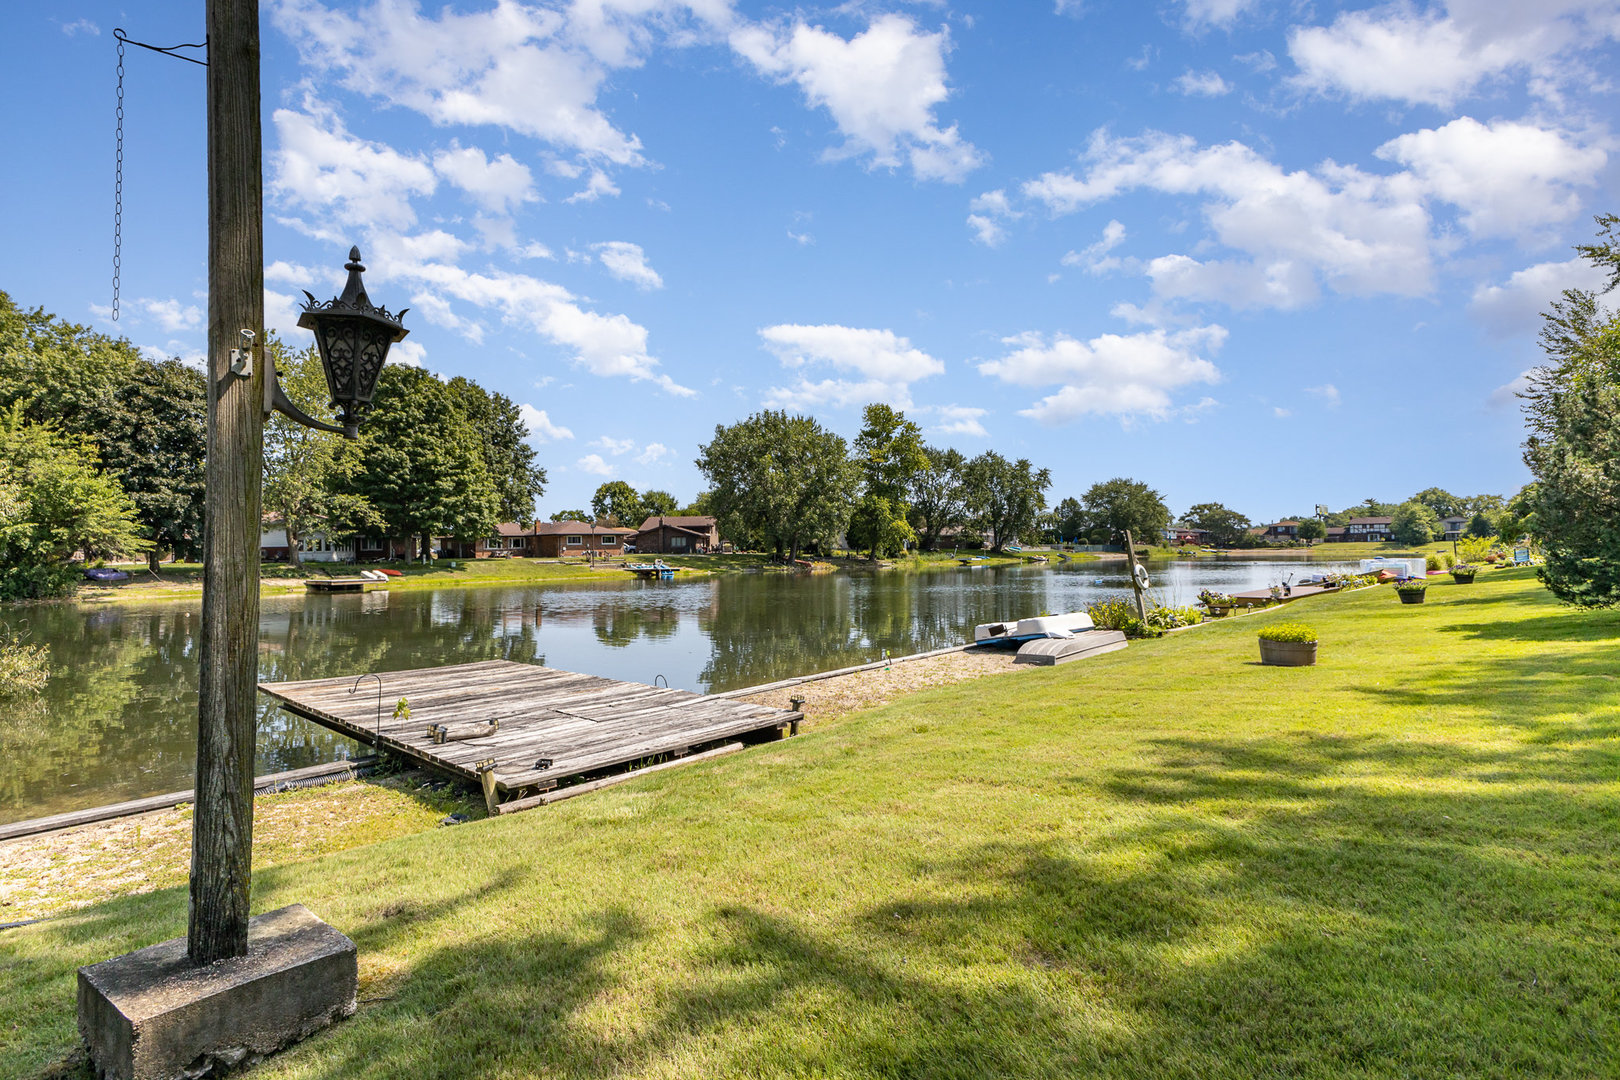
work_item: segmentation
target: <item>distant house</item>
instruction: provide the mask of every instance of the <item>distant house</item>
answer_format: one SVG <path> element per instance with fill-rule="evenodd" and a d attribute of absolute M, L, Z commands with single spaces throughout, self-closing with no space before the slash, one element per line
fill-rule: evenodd
<path fill-rule="evenodd" d="M 1392 518 L 1388 516 L 1351 517 L 1346 524 L 1345 540 L 1353 542 L 1385 542 L 1393 540 L 1391 529 Z"/>
<path fill-rule="evenodd" d="M 575 520 L 558 522 L 536 522 L 531 533 L 535 556 L 549 558 L 570 556 L 619 554 L 636 535 L 635 528 L 599 525 Z"/>
<path fill-rule="evenodd" d="M 1287 520 L 1277 522 L 1266 527 L 1263 533 L 1268 540 L 1279 541 L 1294 541 L 1298 539 L 1298 532 L 1299 522 L 1294 520 Z"/>
<path fill-rule="evenodd" d="M 1460 539 L 1463 535 L 1471 518 L 1466 515 L 1453 515 L 1439 518 L 1444 529 L 1444 539 L 1450 541 Z"/>
<path fill-rule="evenodd" d="M 1185 545 L 1201 544 L 1208 543 L 1209 531 L 1186 525 L 1176 524 L 1165 527 L 1164 533 L 1165 541 L 1170 544 Z"/>
<path fill-rule="evenodd" d="M 720 552 L 721 544 L 716 518 L 709 516 L 688 516 L 654 515 L 647 518 L 636 532 L 635 541 L 637 553 L 674 554 L 707 554 Z"/>
<path fill-rule="evenodd" d="M 330 539 L 322 531 L 298 539 L 299 558 L 301 562 L 352 562 L 356 558 L 353 538 L 335 540 Z M 288 537 L 285 528 L 280 526 L 279 519 L 265 524 L 279 527 L 266 527 L 261 534 L 260 549 L 261 561 L 289 561 Z"/>
<path fill-rule="evenodd" d="M 1344 542 L 1347 538 L 1346 534 L 1347 530 L 1345 526 L 1329 526 L 1326 530 L 1325 542 Z"/>

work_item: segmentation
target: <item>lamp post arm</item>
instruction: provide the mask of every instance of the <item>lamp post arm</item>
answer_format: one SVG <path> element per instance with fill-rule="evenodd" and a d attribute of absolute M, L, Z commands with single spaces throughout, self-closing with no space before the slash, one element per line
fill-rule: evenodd
<path fill-rule="evenodd" d="M 289 399 L 280 384 L 273 359 L 266 350 L 265 361 L 264 418 L 268 419 L 272 411 L 280 412 L 298 424 L 317 430 L 343 435 L 349 439 L 357 439 L 357 426 L 342 427 L 325 423 L 310 416 Z"/>

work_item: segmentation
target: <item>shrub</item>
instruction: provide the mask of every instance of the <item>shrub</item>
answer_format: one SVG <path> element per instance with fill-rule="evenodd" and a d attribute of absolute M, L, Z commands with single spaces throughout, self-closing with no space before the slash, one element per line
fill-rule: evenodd
<path fill-rule="evenodd" d="M 1123 631 L 1128 638 L 1145 638 L 1162 636 L 1163 628 L 1144 623 L 1135 615 L 1132 603 L 1122 598 L 1107 598 L 1088 605 L 1087 612 L 1098 629 Z"/>
<path fill-rule="evenodd" d="M 1430 571 L 1437 571 L 1443 569 L 1439 553 L 1431 552 L 1425 556 L 1426 569 Z"/>
<path fill-rule="evenodd" d="M 1203 621 L 1205 615 L 1195 607 L 1179 608 L 1156 606 L 1148 613 L 1147 624 L 1165 630 L 1197 625 Z"/>
<path fill-rule="evenodd" d="M 1314 628 L 1306 624 L 1294 622 L 1286 622 L 1264 627 L 1257 632 L 1260 640 L 1291 643 L 1314 643 L 1319 639 Z"/>
<path fill-rule="evenodd" d="M 1413 579 L 1401 582 L 1397 582 L 1395 586 L 1396 591 L 1402 593 L 1421 593 L 1426 591 L 1427 585 L 1426 581 Z"/>

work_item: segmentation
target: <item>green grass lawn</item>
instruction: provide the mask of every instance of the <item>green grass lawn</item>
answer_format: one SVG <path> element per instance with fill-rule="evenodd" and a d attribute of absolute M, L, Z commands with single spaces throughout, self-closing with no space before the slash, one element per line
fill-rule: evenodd
<path fill-rule="evenodd" d="M 258 872 L 255 911 L 301 901 L 357 941 L 362 983 L 359 1015 L 256 1068 L 258 1077 L 1079 1077 L 1589 1077 L 1615 1074 L 1620 1032 L 1620 780 L 1620 615 L 1560 609 L 1525 571 L 1486 571 L 1472 587 L 1436 580 L 1423 606 L 1401 606 L 1387 586 L 1319 599 L 1146 642 L 1098 659 L 929 691 L 778 744 L 656 775 L 546 809 L 424 833 Z M 74 967 L 184 933 L 185 893 L 174 889 L 90 907 L 59 920 L 0 934 L 0 1075 L 31 1075 L 66 1059 L 74 1045 Z M 1322 636 L 1316 668 L 1260 667 L 1254 631 L 1276 619 L 1310 621 Z"/>

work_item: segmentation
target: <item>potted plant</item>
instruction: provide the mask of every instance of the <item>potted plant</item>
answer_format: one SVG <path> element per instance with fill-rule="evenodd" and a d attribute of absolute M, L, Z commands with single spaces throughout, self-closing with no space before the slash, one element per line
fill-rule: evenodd
<path fill-rule="evenodd" d="M 1402 604 L 1420 604 L 1424 602 L 1426 593 L 1427 585 L 1426 581 L 1415 579 L 1397 582 L 1394 588 Z"/>
<path fill-rule="evenodd" d="M 1260 629 L 1258 635 L 1262 664 L 1278 666 L 1308 666 L 1316 664 L 1318 639 L 1315 629 L 1303 623 L 1280 623 Z"/>
<path fill-rule="evenodd" d="M 1470 564 L 1458 562 L 1451 569 L 1451 574 L 1455 583 L 1460 584 L 1471 584 L 1474 580 L 1477 568 Z"/>

